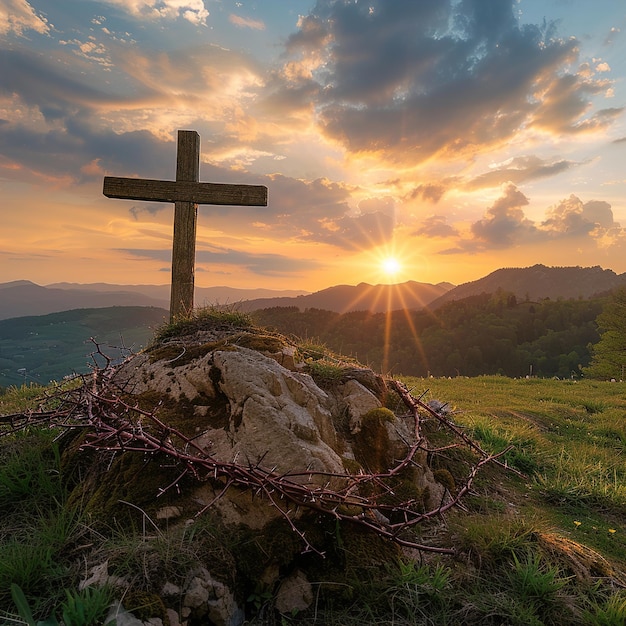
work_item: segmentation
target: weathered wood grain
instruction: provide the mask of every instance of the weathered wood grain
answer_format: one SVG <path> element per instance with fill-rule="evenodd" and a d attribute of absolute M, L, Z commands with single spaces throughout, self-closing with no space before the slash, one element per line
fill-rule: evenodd
<path fill-rule="evenodd" d="M 188 181 L 165 181 L 148 179 L 115 177 L 106 176 L 104 180 L 103 194 L 110 198 L 128 199 L 142 201 L 171 202 L 193 202 L 200 204 L 244 206 L 266 206 L 268 199 L 267 187 L 259 185 L 252 185 L 196 182 Z"/>

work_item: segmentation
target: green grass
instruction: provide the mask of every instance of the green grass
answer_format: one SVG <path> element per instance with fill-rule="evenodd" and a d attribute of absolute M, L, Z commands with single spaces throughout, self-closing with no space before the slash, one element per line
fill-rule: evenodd
<path fill-rule="evenodd" d="M 191 334 L 206 327 L 207 322 L 214 324 L 219 324 L 233 328 L 246 328 L 252 326 L 252 320 L 250 315 L 240 311 L 235 307 L 221 307 L 209 305 L 195 309 L 192 314 L 164 323 L 157 329 L 154 339 L 156 343 L 167 339 L 185 334 Z"/>
<path fill-rule="evenodd" d="M 444 523 L 422 532 L 438 534 L 440 543 L 457 548 L 454 558 L 423 554 L 417 560 L 403 559 L 386 563 L 384 567 L 359 568 L 324 578 L 321 564 L 319 578 L 312 580 L 316 600 L 309 610 L 272 619 L 268 617 L 277 589 L 260 585 L 241 592 L 248 601 L 248 624 L 456 624 L 612 625 L 626 623 L 626 594 L 617 582 L 626 583 L 626 468 L 624 420 L 626 413 L 626 387 L 620 383 L 479 377 L 472 379 L 404 379 L 416 396 L 448 402 L 454 422 L 488 451 L 496 453 L 513 446 L 502 459 L 518 473 L 492 467 L 479 476 L 462 509 L 447 513 Z M 239 540 L 208 518 L 175 529 L 93 524 L 77 505 L 67 506 L 67 484 L 54 431 L 32 427 L 23 433 L 0 437 L 0 620 L 17 619 L 18 610 L 11 584 L 18 586 L 35 621 L 52 618 L 78 624 L 98 623 L 112 595 L 108 588 L 78 591 L 87 564 L 109 561 L 109 574 L 125 578 L 144 594 L 156 593 L 166 578 L 182 585 L 189 569 L 203 563 L 218 563 L 229 573 L 252 542 Z M 41 387 L 12 388 L 0 398 L 0 414 L 10 414 L 35 405 Z M 454 475 L 464 458 L 449 450 L 436 459 Z M 424 430 L 438 437 L 436 423 L 427 421 Z M 337 547 L 338 560 L 348 556 L 340 542 Z M 225 324 L 241 324 L 244 320 L 223 318 Z M 133 601 L 142 607 L 147 595 Z"/>
<path fill-rule="evenodd" d="M 573 524 L 581 518 L 586 520 L 585 527 L 591 529 L 584 538 L 589 545 L 618 560 L 622 565 L 626 564 L 626 480 L 626 458 L 624 451 L 623 419 L 626 414 L 626 387 L 624 383 L 527 379 L 510 379 L 502 377 L 480 377 L 447 379 L 406 379 L 417 395 L 426 392 L 424 401 L 434 398 L 447 401 L 455 410 L 453 417 L 457 423 L 466 427 L 485 449 L 496 453 L 511 443 L 515 448 L 509 455 L 509 464 L 528 474 L 522 498 L 515 486 L 510 487 L 520 510 L 537 510 L 567 536 L 581 537 L 583 527 Z"/>

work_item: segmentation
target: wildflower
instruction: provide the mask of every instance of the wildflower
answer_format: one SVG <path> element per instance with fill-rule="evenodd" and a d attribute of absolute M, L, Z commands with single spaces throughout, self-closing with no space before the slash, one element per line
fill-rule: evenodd
<path fill-rule="evenodd" d="M 576 527 L 579 527 L 581 524 L 581 522 L 576 520 L 574 520 L 573 523 Z"/>
<path fill-rule="evenodd" d="M 616 532 L 616 530 L 612 528 L 610 528 L 609 527 L 608 532 L 612 534 Z"/>

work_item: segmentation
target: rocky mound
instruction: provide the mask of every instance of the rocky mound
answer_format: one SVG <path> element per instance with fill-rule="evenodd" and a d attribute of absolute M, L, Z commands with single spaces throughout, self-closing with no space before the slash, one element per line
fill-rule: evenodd
<path fill-rule="evenodd" d="M 419 410 L 426 408 L 393 381 L 387 381 L 367 368 L 304 349 L 276 334 L 230 320 L 223 314 L 182 324 L 157 338 L 153 346 L 117 367 L 107 367 L 75 393 L 66 414 L 81 415 L 87 426 L 67 446 L 64 456 L 66 474 L 78 477 L 71 499 L 80 501 L 96 526 L 140 529 L 157 542 L 164 527 L 170 533 L 198 533 L 192 556 L 174 565 L 162 556 L 152 556 L 142 574 L 127 572 L 109 558 L 92 563 L 84 585 L 107 584 L 123 589 L 127 599 L 140 591 L 151 610 L 144 617 L 159 616 L 164 624 L 243 624 L 247 606 L 270 590 L 278 613 L 289 614 L 307 609 L 313 601 L 312 580 L 339 580 L 346 570 L 381 568 L 400 554 L 401 546 L 420 547 L 415 527 L 429 522 L 455 503 L 471 480 L 457 493 L 451 471 L 440 466 L 432 472 Z M 440 409 L 428 409 L 428 419 L 444 418 Z M 421 546 L 434 551 L 449 551 L 435 546 Z M 125 610 L 118 605 L 118 624 Z"/>

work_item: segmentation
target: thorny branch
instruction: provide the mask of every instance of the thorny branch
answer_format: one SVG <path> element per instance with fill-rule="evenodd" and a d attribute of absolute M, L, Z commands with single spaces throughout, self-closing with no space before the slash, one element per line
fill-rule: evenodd
<path fill-rule="evenodd" d="M 282 473 L 263 467 L 261 461 L 247 465 L 215 458 L 191 438 L 157 418 L 158 407 L 150 411 L 128 402 L 122 389 L 116 388 L 112 380 L 115 368 L 96 343 L 96 352 L 105 359 L 105 368 L 94 367 L 91 376 L 82 376 L 80 384 L 68 390 L 60 388 L 49 394 L 36 410 L 0 417 L 5 430 L 0 430 L 0 436 L 37 424 L 47 423 L 53 427 L 86 429 L 81 448 L 125 453 L 160 454 L 170 458 L 180 469 L 178 478 L 158 491 L 156 498 L 179 486 L 183 477 L 190 476 L 199 481 L 212 481 L 217 493 L 214 499 L 195 515 L 201 515 L 233 487 L 250 490 L 254 494 L 266 499 L 281 515 L 302 540 L 306 551 L 320 552 L 308 540 L 297 525 L 298 511 L 309 510 L 370 529 L 380 536 L 403 546 L 444 554 L 453 554 L 455 550 L 416 542 L 409 531 L 417 525 L 439 516 L 461 503 L 462 498 L 470 492 L 475 478 L 485 464 L 494 463 L 509 469 L 500 459 L 510 448 L 496 454 L 490 454 L 483 450 L 446 416 L 414 397 L 403 383 L 393 380 L 387 381 L 407 408 L 413 421 L 414 442 L 408 448 L 406 455 L 393 468 L 381 473 L 338 474 L 308 471 Z M 446 490 L 444 498 L 434 510 L 423 511 L 422 503 L 411 499 L 392 505 L 381 495 L 393 495 L 391 480 L 407 468 L 415 464 L 414 458 L 418 451 L 436 453 L 462 445 L 469 447 L 476 457 L 475 464 L 469 468 L 454 495 Z M 429 448 L 422 432 L 422 415 L 435 420 L 454 437 L 456 443 L 440 448 Z"/>

